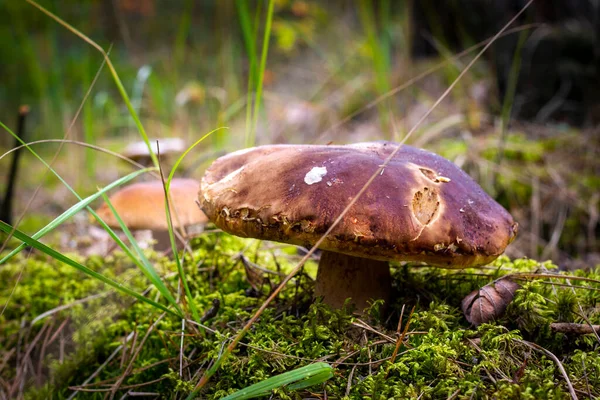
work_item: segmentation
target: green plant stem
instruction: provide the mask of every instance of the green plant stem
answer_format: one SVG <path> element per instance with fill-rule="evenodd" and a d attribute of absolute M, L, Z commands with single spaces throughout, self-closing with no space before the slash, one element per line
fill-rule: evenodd
<path fill-rule="evenodd" d="M 511 114 L 518 81 L 519 73 L 521 65 L 521 55 L 523 46 L 528 36 L 527 31 L 522 31 L 519 36 L 510 70 L 508 83 L 502 107 L 501 120 L 500 134 L 496 164 L 499 168 L 504 156 L 504 151 L 509 122 Z M 496 175 L 494 175 L 494 182 L 496 179 Z"/>
<path fill-rule="evenodd" d="M 263 40 L 263 44 L 258 79 L 256 90 L 256 96 L 254 101 L 252 126 L 248 145 L 252 146 L 255 144 L 256 130 L 258 122 L 258 115 L 262 97 L 264 74 L 266 67 L 266 63 L 268 52 L 274 5 L 274 0 L 269 0 L 269 3 L 267 13 L 265 29 Z"/>
<path fill-rule="evenodd" d="M 367 38 L 367 42 L 369 46 L 375 72 L 375 82 L 377 91 L 379 95 L 386 93 L 389 89 L 389 57 L 388 53 L 389 49 L 384 48 L 383 44 L 378 37 L 374 13 L 372 8 L 374 7 L 373 3 L 368 0 L 361 0 L 359 3 L 359 16 L 362 24 L 366 32 Z M 378 107 L 383 128 L 387 133 L 389 123 L 391 118 L 391 114 L 388 107 L 384 104 Z M 392 137 L 388 131 L 387 138 Z M 382 7 L 387 6 L 383 3 Z"/>
<path fill-rule="evenodd" d="M 244 40 L 250 64 L 247 87 L 246 104 L 246 121 L 245 142 L 246 148 L 251 146 L 250 134 L 252 117 L 252 92 L 256 82 L 256 72 L 257 68 L 256 57 L 256 45 L 255 47 L 256 29 L 258 23 L 254 24 L 254 30 L 249 17 L 248 2 L 244 0 L 237 0 L 236 3 Z M 260 7 L 260 1 L 257 6 L 256 19 L 258 19 Z"/>

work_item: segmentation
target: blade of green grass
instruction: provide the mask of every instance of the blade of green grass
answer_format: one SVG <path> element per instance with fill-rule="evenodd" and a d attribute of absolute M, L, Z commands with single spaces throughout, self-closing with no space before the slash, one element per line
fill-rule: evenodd
<path fill-rule="evenodd" d="M 59 226 L 98 198 L 103 194 L 130 181 L 140 175 L 153 169 L 154 168 L 149 168 L 136 171 L 128 175 L 113 182 L 102 189 L 98 192 L 78 202 L 37 232 L 31 236 L 34 239 L 39 239 Z M 0 266 L 22 250 L 27 245 L 21 244 L 0 260 Z"/>
<path fill-rule="evenodd" d="M 194 318 L 196 322 L 201 322 L 201 318 L 195 305 L 191 292 L 187 283 L 187 279 L 179 258 L 178 255 L 171 215 L 170 210 L 169 191 L 170 181 L 165 182 L 161 169 L 161 176 L 165 197 L 165 210 L 168 226 L 168 232 L 172 251 L 174 256 L 180 279 L 184 288 L 185 295 L 188 301 L 187 302 Z"/>
<path fill-rule="evenodd" d="M 230 129 L 227 127 L 219 127 L 209 132 L 203 136 L 193 144 L 187 148 L 183 154 L 179 157 L 173 166 L 169 174 L 167 181 L 167 191 L 170 186 L 170 183 L 178 167 L 182 161 L 190 151 L 208 137 L 214 133 L 220 130 L 225 129 Z"/>
<path fill-rule="evenodd" d="M 249 59 L 250 65 L 248 76 L 246 103 L 246 121 L 245 142 L 246 148 L 251 146 L 250 136 L 252 117 L 252 93 L 257 81 L 256 73 L 257 69 L 256 50 L 256 45 L 255 41 L 256 37 L 256 28 L 259 24 L 255 24 L 253 28 L 248 7 L 248 2 L 244 0 L 237 0 L 236 5 L 238 12 L 247 54 Z M 260 14 L 260 8 L 261 2 L 257 3 L 256 19 L 257 21 Z"/>
<path fill-rule="evenodd" d="M 252 125 L 250 133 L 249 142 L 247 142 L 248 147 L 254 146 L 256 137 L 256 130 L 258 122 L 258 115 L 261 102 L 263 86 L 264 75 L 270 40 L 270 35 L 273 16 L 274 0 L 269 0 L 266 21 L 260 65 L 258 73 L 258 80 L 256 88 L 256 96 L 254 102 L 252 121 Z"/>
<path fill-rule="evenodd" d="M 499 168 L 503 160 L 507 133 L 509 123 L 513 107 L 514 98 L 515 98 L 522 58 L 522 50 L 528 36 L 528 32 L 524 31 L 519 34 L 519 35 L 512 62 L 509 74 L 507 88 L 502 106 L 501 117 L 500 135 L 496 160 L 496 164 Z M 496 190 L 496 185 L 497 177 L 495 173 L 494 175 L 491 189 L 495 192 Z"/>
<path fill-rule="evenodd" d="M 110 71 L 117 88 L 123 99 L 135 123 L 138 130 L 147 146 L 155 167 L 158 167 L 158 159 L 156 155 L 153 151 L 148 137 L 144 128 L 136 112 L 118 75 L 106 51 L 95 42 L 75 28 L 34 1 L 32 0 L 25 0 L 29 3 L 70 31 L 92 46 L 102 54 Z"/>
<path fill-rule="evenodd" d="M 288 385 L 287 388 L 293 390 L 301 389 L 325 382 L 333 376 L 333 369 L 328 363 L 320 362 L 303 367 L 272 377 L 243 389 L 225 397 L 221 400 L 244 400 L 269 395 L 272 390 Z"/>
<path fill-rule="evenodd" d="M 367 43 L 370 50 L 372 60 L 375 74 L 375 83 L 378 96 L 388 92 L 390 88 L 389 75 L 389 48 L 384 48 L 384 42 L 378 38 L 376 21 L 373 9 L 375 6 L 370 0 L 361 0 L 359 3 L 359 16 L 367 37 Z M 378 105 L 378 110 L 382 126 L 385 131 L 389 131 L 389 125 L 391 118 L 388 104 Z M 391 136 L 389 132 L 386 137 L 390 140 Z"/>
<path fill-rule="evenodd" d="M 161 304 L 147 298 L 131 289 L 128 288 L 119 283 L 112 280 L 75 261 L 20 231 L 0 220 L 0 231 L 7 233 L 12 232 L 13 236 L 27 245 L 32 247 L 55 259 L 79 270 L 91 277 L 95 278 L 125 294 L 129 295 L 154 307 L 177 317 L 182 318 L 182 314 L 174 311 Z"/>
<path fill-rule="evenodd" d="M 173 53 L 173 59 L 175 63 L 174 66 L 180 66 L 184 65 L 186 49 L 186 40 L 189 34 L 191 23 L 191 17 L 193 10 L 194 1 L 190 0 L 185 0 L 184 2 L 182 15 L 178 27 L 177 33 L 175 39 Z M 172 68 L 175 77 L 174 81 L 177 86 L 179 83 L 179 73 L 178 68 Z"/>
<path fill-rule="evenodd" d="M 181 162 L 190 151 L 213 133 L 222 129 L 229 129 L 225 127 L 220 127 L 209 132 L 202 137 L 193 144 L 187 148 L 185 152 L 179 157 L 169 173 L 168 179 L 165 181 L 162 171 L 162 167 L 159 163 L 159 169 L 165 193 L 165 209 L 168 225 L 168 230 L 172 251 L 175 256 L 175 260 L 179 275 L 183 285 L 190 309 L 194 318 L 198 322 L 200 322 L 200 318 L 187 282 L 186 276 L 181 264 L 179 257 L 177 257 L 177 249 L 170 210 L 170 200 L 169 193 L 171 181 L 177 169 Z M 159 145 L 157 141 L 157 148 Z"/>
<path fill-rule="evenodd" d="M 92 102 L 88 101 L 83 103 L 82 117 L 83 121 L 83 138 L 86 143 L 92 143 L 96 142 L 95 137 L 96 130 L 93 112 L 93 107 Z M 85 155 L 85 162 L 87 179 L 92 179 L 95 173 L 96 157 L 96 153 L 90 149 L 85 149 L 84 153 Z M 84 71 L 84 83 L 86 87 L 90 87 L 94 79 L 94 75 L 90 70 L 91 58 L 89 55 L 85 58 L 85 62 L 83 67 Z"/>
<path fill-rule="evenodd" d="M 136 263 L 145 275 L 157 289 L 166 300 L 178 310 L 181 315 L 183 313 L 175 299 L 162 280 L 139 246 L 137 242 L 126 225 L 120 217 L 110 201 L 106 193 L 101 193 L 104 200 L 117 220 L 120 226 L 137 254 L 139 262 Z"/>

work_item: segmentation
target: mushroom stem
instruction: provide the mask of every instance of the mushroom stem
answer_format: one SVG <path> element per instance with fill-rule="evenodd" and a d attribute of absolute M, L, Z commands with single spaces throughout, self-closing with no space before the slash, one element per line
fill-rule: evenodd
<path fill-rule="evenodd" d="M 388 262 L 358 257 L 327 251 L 323 251 L 320 258 L 315 289 L 315 297 L 322 297 L 325 303 L 335 308 L 342 308 L 347 298 L 352 298 L 351 304 L 355 305 L 359 311 L 369 306 L 368 301 L 375 299 L 383 299 L 388 303 L 391 293 L 391 277 Z"/>

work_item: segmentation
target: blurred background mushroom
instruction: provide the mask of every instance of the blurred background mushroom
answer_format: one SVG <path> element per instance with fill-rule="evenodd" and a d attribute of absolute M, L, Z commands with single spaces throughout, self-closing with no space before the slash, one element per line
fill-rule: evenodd
<path fill-rule="evenodd" d="M 166 251 L 171 250 L 165 206 L 165 194 L 162 182 L 157 180 L 153 181 L 136 183 L 122 188 L 109 198 L 111 203 L 119 216 L 130 230 L 148 230 L 152 232 L 152 238 L 156 241 L 154 248 L 159 251 Z M 188 232 L 191 233 L 200 231 L 208 220 L 196 202 L 200 184 L 194 179 L 175 178 L 171 180 L 170 191 L 170 198 L 169 202 L 173 228 L 180 245 L 186 242 Z M 120 228 L 119 223 L 107 204 L 103 204 L 96 212 L 111 228 Z M 189 228 L 186 232 L 185 228 Z"/>
<path fill-rule="evenodd" d="M 449 161 L 433 153 L 409 146 L 403 146 L 321 244 L 322 253 L 317 276 L 315 294 L 333 307 L 342 307 L 348 297 L 361 310 L 373 299 L 389 300 L 391 285 L 388 261 L 424 262 L 430 265 L 451 268 L 463 268 L 483 265 L 497 258 L 515 237 L 518 227 L 510 214 L 483 191 L 466 173 Z M 371 142 L 340 146 L 282 145 L 263 146 L 239 151 L 217 159 L 207 170 L 202 180 L 200 200 L 207 216 L 220 228 L 235 235 L 283 242 L 312 247 L 330 227 L 351 200 L 398 146 L 392 142 Z"/>
<path fill-rule="evenodd" d="M 160 139 L 151 139 L 150 142 L 152 150 L 156 155 L 160 150 L 160 162 L 169 164 L 169 160 L 174 157 L 182 154 L 186 149 L 186 145 L 184 140 L 180 138 L 162 138 Z M 138 163 L 147 167 L 152 165 L 152 156 L 145 141 L 138 141 L 128 144 L 123 151 L 123 155 Z M 163 163 L 163 169 L 165 167 Z"/>

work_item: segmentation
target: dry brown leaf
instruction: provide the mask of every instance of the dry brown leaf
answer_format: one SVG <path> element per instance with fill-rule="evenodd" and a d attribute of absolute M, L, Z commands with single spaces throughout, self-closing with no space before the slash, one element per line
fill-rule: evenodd
<path fill-rule="evenodd" d="M 500 279 L 472 292 L 462 300 L 461 308 L 468 322 L 476 326 L 497 319 L 503 315 L 509 303 L 513 300 L 516 290 L 520 288 L 520 285 L 506 278 Z"/>

